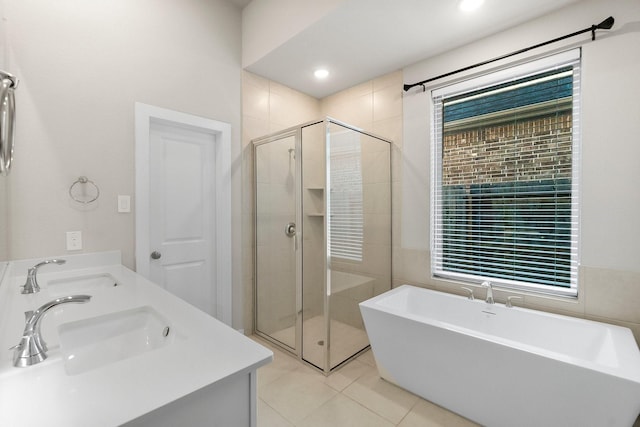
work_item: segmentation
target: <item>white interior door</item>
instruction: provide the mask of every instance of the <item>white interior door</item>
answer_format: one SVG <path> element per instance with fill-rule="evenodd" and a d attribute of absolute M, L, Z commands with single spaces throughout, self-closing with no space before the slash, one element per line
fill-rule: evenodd
<path fill-rule="evenodd" d="M 215 287 L 215 207 L 215 135 L 196 129 L 171 124 L 151 122 L 150 131 L 149 173 L 150 179 L 150 216 L 149 220 L 150 234 L 150 279 L 169 291 L 211 315 L 216 316 Z"/>
<path fill-rule="evenodd" d="M 227 123 L 136 102 L 135 107 L 136 134 L 135 139 L 136 188 L 135 209 L 136 239 L 135 248 L 137 272 L 227 324 L 232 325 L 232 248 L 231 151 L 231 126 Z"/>

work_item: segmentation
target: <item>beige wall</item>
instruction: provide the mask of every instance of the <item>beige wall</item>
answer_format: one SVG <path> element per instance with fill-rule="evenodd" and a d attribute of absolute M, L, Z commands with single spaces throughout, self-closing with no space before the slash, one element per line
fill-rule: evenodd
<path fill-rule="evenodd" d="M 2 45 L 7 47 L 5 66 L 21 80 L 16 92 L 17 114 L 15 164 L 9 180 L 9 221 L 12 235 L 8 257 L 12 259 L 31 258 L 66 254 L 65 231 L 81 230 L 83 234 L 83 252 L 121 249 L 124 264 L 134 268 L 134 214 L 117 214 L 117 194 L 130 194 L 134 205 L 134 105 L 136 101 L 230 123 L 232 128 L 232 160 L 233 212 L 240 214 L 241 174 L 240 150 L 241 80 L 241 10 L 227 0 L 190 0 L 159 3 L 153 0 L 106 0 L 86 1 L 4 0 Z M 70 200 L 67 189 L 82 174 L 100 186 L 101 194 L 97 203 L 84 208 Z M 234 326 L 241 320 L 240 226 L 239 215 L 234 215 L 233 232 L 234 250 Z"/>
<path fill-rule="evenodd" d="M 15 236 L 11 243 L 11 258 L 34 257 L 65 253 L 65 231 L 83 230 L 84 252 L 121 248 L 125 264 L 133 267 L 133 214 L 117 214 L 116 209 L 117 194 L 133 194 L 133 138 L 134 102 L 138 101 L 229 122 L 235 130 L 235 144 L 239 142 L 240 104 L 240 11 L 225 1 L 206 2 L 191 0 L 188 8 L 186 4 L 165 5 L 157 9 L 151 0 L 131 2 L 125 0 L 88 2 L 62 1 L 7 1 L 5 7 L 8 31 L 9 57 L 7 66 L 21 79 L 16 95 L 19 110 L 16 134 L 16 159 L 11 178 L 10 213 L 11 227 Z M 94 206 L 83 209 L 69 200 L 67 190 L 79 175 L 86 175 L 100 186 L 102 196 Z"/>
<path fill-rule="evenodd" d="M 404 69 L 405 81 L 409 83 L 420 80 L 547 39 L 554 35 L 561 35 L 600 21 L 611 14 L 617 19 L 614 30 L 608 33 L 599 31 L 596 42 L 589 42 L 589 34 L 582 38 L 582 115 L 576 124 L 580 126 L 582 157 L 580 177 L 580 246 L 579 295 L 577 299 L 563 299 L 524 293 L 524 306 L 629 326 L 640 343 L 640 230 L 637 219 L 640 202 L 637 189 L 640 173 L 637 161 L 640 156 L 640 146 L 635 142 L 640 131 L 640 107 L 635 99 L 640 91 L 640 84 L 636 76 L 640 73 L 640 29 L 637 24 L 640 19 L 640 3 L 634 0 L 599 1 L 593 0 L 582 2 L 508 31 Z M 424 94 L 419 87 L 404 95 L 404 141 L 401 214 L 402 228 L 394 256 L 397 266 L 394 270 L 394 283 L 412 283 L 451 292 L 459 292 L 460 284 L 431 279 L 430 271 L 429 232 L 424 220 L 429 218 L 430 161 L 429 156 L 431 109 L 428 90 Z M 497 292 L 497 300 L 504 301 L 505 295 L 516 292 Z M 578 40 L 565 43 L 565 49 Z M 484 291 L 478 290 L 477 294 L 483 297 Z M 438 85 L 447 84 L 443 79 Z"/>

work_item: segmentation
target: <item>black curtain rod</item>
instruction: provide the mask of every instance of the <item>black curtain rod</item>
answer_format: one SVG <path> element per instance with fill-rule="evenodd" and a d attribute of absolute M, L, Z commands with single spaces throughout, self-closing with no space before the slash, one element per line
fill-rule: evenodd
<path fill-rule="evenodd" d="M 604 29 L 608 30 L 612 28 L 614 23 L 614 18 L 610 16 L 597 25 L 593 25 L 589 27 L 579 31 L 541 43 L 525 48 L 485 61 L 478 63 L 453 71 L 416 83 L 410 84 L 404 84 L 404 91 L 407 91 L 416 86 L 422 86 L 424 91 L 426 89 L 424 85 L 427 83 L 481 66 L 523 53 L 533 49 L 537 48 L 566 39 L 591 31 L 592 35 L 592 41 L 595 40 L 595 32 L 599 29 Z"/>

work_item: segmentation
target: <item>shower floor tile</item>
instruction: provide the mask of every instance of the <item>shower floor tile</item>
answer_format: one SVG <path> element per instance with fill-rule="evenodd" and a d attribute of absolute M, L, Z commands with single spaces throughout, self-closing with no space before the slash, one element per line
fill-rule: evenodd
<path fill-rule="evenodd" d="M 369 345 L 368 338 L 364 330 L 336 320 L 331 320 L 330 330 L 331 332 L 331 358 L 332 364 L 338 364 L 349 358 Z M 317 366 L 322 367 L 324 358 L 324 316 L 315 316 L 303 321 L 303 358 L 307 361 Z M 270 334 L 275 339 L 282 342 L 295 342 L 295 327 L 293 326 Z"/>

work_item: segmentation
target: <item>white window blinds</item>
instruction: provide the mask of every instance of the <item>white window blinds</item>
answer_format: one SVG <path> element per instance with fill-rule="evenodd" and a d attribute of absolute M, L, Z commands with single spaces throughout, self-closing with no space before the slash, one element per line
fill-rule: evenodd
<path fill-rule="evenodd" d="M 363 190 L 362 179 L 360 137 L 357 132 L 347 131 L 330 134 L 330 164 L 329 225 L 330 252 L 332 257 L 355 261 L 362 261 L 363 231 Z"/>
<path fill-rule="evenodd" d="M 490 280 L 503 286 L 531 289 L 575 296 L 577 291 L 578 247 L 578 138 L 580 81 L 579 60 L 563 58 L 549 66 L 550 59 L 527 65 L 527 73 L 520 67 L 510 73 L 501 72 L 500 80 L 486 84 L 486 75 L 475 88 L 472 80 L 464 82 L 465 89 L 461 92 L 459 87 L 441 90 L 433 97 L 434 109 L 432 212 L 432 268 L 435 275 L 469 281 Z"/>

